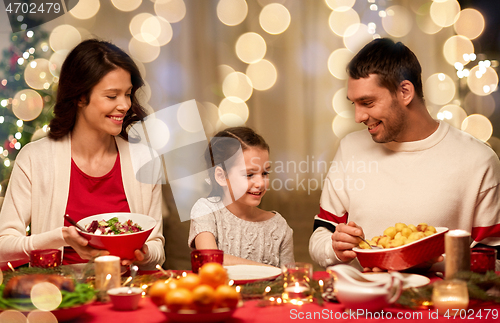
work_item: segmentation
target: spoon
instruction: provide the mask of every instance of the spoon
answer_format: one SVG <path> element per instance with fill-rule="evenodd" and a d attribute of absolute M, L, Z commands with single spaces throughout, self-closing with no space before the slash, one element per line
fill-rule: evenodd
<path fill-rule="evenodd" d="M 136 265 L 131 265 L 130 268 L 130 274 L 131 280 L 127 294 L 131 294 L 132 292 L 132 285 L 133 279 L 134 279 L 136 275 L 138 270 L 138 266 Z"/>
<path fill-rule="evenodd" d="M 69 223 L 76 227 L 80 230 L 84 232 L 88 233 L 88 232 L 85 228 L 80 225 L 67 214 L 64 217 Z"/>
<path fill-rule="evenodd" d="M 363 241 L 368 245 L 370 249 L 377 250 L 382 249 L 382 248 L 377 246 L 373 246 L 366 240 L 360 236 L 356 236 Z"/>

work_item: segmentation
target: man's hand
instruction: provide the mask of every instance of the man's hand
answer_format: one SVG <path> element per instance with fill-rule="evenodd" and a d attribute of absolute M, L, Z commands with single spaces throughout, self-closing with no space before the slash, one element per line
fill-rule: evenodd
<path fill-rule="evenodd" d="M 335 253 L 340 260 L 344 262 L 348 262 L 355 258 L 356 258 L 356 253 L 351 249 L 358 246 L 360 239 L 357 237 L 360 236 L 365 237 L 362 228 L 356 225 L 354 222 L 351 221 L 347 224 L 337 224 L 335 232 L 331 235 L 332 242 L 332 246 Z"/>

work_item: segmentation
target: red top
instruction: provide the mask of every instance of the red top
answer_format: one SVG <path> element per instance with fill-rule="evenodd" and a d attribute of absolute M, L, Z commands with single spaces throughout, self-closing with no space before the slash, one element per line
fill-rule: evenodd
<path fill-rule="evenodd" d="M 102 213 L 117 212 L 130 212 L 130 210 L 123 186 L 120 163 L 120 157 L 118 152 L 114 166 L 108 173 L 100 177 L 93 177 L 86 174 L 80 170 L 72 158 L 69 194 L 66 210 L 66 214 L 70 215 L 76 222 L 86 217 Z M 87 262 L 87 260 L 83 260 L 72 248 L 68 246 L 64 248 L 63 264 L 69 264 Z M 64 226 L 71 226 L 65 219 Z"/>

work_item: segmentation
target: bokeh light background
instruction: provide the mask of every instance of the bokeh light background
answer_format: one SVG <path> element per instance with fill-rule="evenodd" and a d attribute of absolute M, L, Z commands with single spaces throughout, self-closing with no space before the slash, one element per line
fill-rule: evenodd
<path fill-rule="evenodd" d="M 1 116 L 1 109 L 13 109 L 20 121 L 36 118 L 44 102 L 32 89 L 51 90 L 57 86 L 59 70 L 65 54 L 80 41 L 94 36 L 111 41 L 132 55 L 142 72 L 147 84 L 140 94 L 141 100 L 150 112 L 193 99 L 197 101 L 208 137 L 227 126 L 248 125 L 264 136 L 271 146 L 272 160 L 298 163 L 305 160 L 330 163 L 340 139 L 350 132 L 366 128 L 355 123 L 352 105 L 346 99 L 346 80 L 345 65 L 364 44 L 377 37 L 389 37 L 404 43 L 414 51 L 422 64 L 425 100 L 431 115 L 471 134 L 500 153 L 500 97 L 498 93 L 498 51 L 500 40 L 485 38 L 486 30 L 496 29 L 495 10 L 473 7 L 486 1 L 427 0 L 132 0 L 80 0 L 79 4 L 68 14 L 44 25 L 51 33 L 47 45 L 53 53 L 48 59 L 32 60 L 29 53 L 21 64 L 29 64 L 24 76 L 29 87 L 12 98 L 0 102 L 0 124 L 4 121 Z M 298 187 L 292 193 L 285 190 L 271 190 L 262 207 L 281 210 L 291 203 L 293 194 L 305 195 L 289 220 L 292 226 L 297 225 L 301 212 L 314 215 L 321 186 L 307 192 Z M 294 171 L 275 172 L 272 177 L 283 180 L 317 179 L 320 184 L 325 174 L 311 168 L 306 172 Z M 296 245 L 308 246 L 305 235 L 296 237 Z M 0 156 L 5 164 L 11 162 L 0 147 Z"/>

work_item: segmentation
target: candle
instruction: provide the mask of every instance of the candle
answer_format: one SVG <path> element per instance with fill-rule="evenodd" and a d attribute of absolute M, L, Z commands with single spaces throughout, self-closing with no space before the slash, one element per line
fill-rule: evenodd
<path fill-rule="evenodd" d="M 101 256 L 96 258 L 94 263 L 95 269 L 95 288 L 100 291 L 101 300 L 106 301 L 110 299 L 106 292 L 110 288 L 120 287 L 121 276 L 120 269 L 120 258 L 116 256 Z"/>
<path fill-rule="evenodd" d="M 450 279 L 459 271 L 470 271 L 470 233 L 466 231 L 462 230 L 451 230 L 445 234 L 445 253 L 446 257 L 445 262 L 445 278 Z"/>
<path fill-rule="evenodd" d="M 299 300 L 304 300 L 308 299 L 311 295 L 311 291 L 309 286 L 308 285 L 304 283 L 300 283 L 296 282 L 295 284 L 290 286 L 284 287 L 284 292 L 282 296 L 283 300 L 289 301 L 294 299 Z"/>
<path fill-rule="evenodd" d="M 466 282 L 458 280 L 445 280 L 434 283 L 433 288 L 432 300 L 435 309 L 437 309 L 439 314 L 442 315 L 446 314 L 447 311 L 452 311 L 456 310 L 467 309 L 469 301 L 467 285 Z"/>
<path fill-rule="evenodd" d="M 308 301 L 312 300 L 311 289 L 309 283 L 312 277 L 312 264 L 306 263 L 302 263 L 299 262 L 287 264 L 282 267 L 284 284 L 283 285 L 284 293 L 283 291 L 282 298 L 283 302 L 289 302 L 293 304 L 300 304 L 296 301 Z"/>

